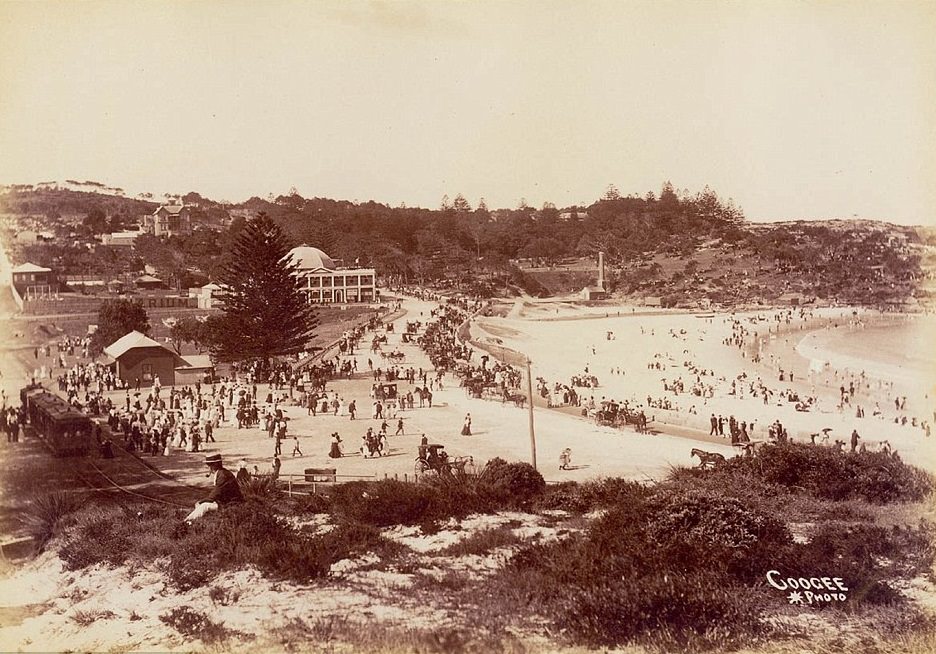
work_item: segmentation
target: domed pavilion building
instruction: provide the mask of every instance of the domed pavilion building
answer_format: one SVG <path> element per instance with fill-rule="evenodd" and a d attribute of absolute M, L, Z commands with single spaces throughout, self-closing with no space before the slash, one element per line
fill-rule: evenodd
<path fill-rule="evenodd" d="M 374 268 L 347 268 L 338 266 L 334 260 L 321 250 L 310 246 L 304 245 L 291 249 L 286 258 L 291 258 L 298 266 L 298 274 L 303 280 L 302 287 L 309 303 L 354 303 L 379 301 L 379 293 L 376 287 L 376 274 Z"/>

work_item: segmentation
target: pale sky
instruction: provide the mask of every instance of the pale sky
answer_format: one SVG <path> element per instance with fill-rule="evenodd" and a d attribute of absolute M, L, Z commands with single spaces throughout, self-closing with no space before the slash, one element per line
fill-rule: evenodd
<path fill-rule="evenodd" d="M 463 194 L 473 206 L 483 196 L 490 207 L 516 207 L 522 196 L 530 205 L 591 203 L 613 182 L 623 194 L 658 192 L 664 179 L 695 192 L 708 184 L 723 197 L 732 197 L 752 220 L 862 216 L 909 224 L 936 224 L 936 2 L 763 2 L 434 1 L 430 2 L 15 2 L 0 0 L 0 184 L 91 179 L 128 190 L 200 194 L 236 202 L 296 187 L 301 195 L 436 208 L 443 195 Z"/>

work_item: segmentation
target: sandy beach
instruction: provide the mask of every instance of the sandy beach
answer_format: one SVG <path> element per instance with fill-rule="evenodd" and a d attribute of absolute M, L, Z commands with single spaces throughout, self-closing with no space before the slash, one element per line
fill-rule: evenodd
<path fill-rule="evenodd" d="M 934 448 L 919 426 L 894 424 L 893 419 L 911 415 L 933 423 L 933 388 L 936 366 L 924 356 L 902 368 L 853 352 L 864 341 L 887 339 L 900 349 L 901 330 L 912 324 L 915 333 L 929 331 L 929 321 L 921 318 L 918 325 L 898 316 L 890 327 L 850 328 L 846 324 L 856 316 L 851 308 L 812 310 L 809 318 L 780 324 L 773 319 L 776 312 L 768 310 L 738 314 L 640 313 L 626 307 L 606 318 L 594 318 L 576 309 L 567 310 L 557 303 L 551 312 L 540 304 L 539 315 L 553 317 L 553 321 L 490 317 L 479 320 L 472 330 L 473 338 L 527 353 L 532 360 L 533 376 L 568 383 L 572 375 L 588 372 L 598 377 L 599 387 L 579 390 L 585 398 L 627 400 L 633 405 L 647 405 L 647 396 L 656 401 L 667 397 L 679 412 L 649 410 L 658 419 L 708 430 L 709 415 L 733 415 L 755 425 L 753 438 L 766 438 L 768 425 L 779 418 L 795 440 L 808 440 L 810 434 L 829 427 L 833 438 L 847 439 L 853 429 L 870 441 L 888 440 L 908 461 L 936 470 Z M 783 401 L 730 395 L 730 382 L 741 374 L 778 392 L 785 390 L 817 397 L 815 408 L 805 413 L 796 411 L 793 403 Z M 696 378 L 713 387 L 711 397 L 664 391 L 664 384 L 679 379 L 686 383 Z M 867 387 L 857 392 L 849 406 L 838 410 L 839 387 L 864 370 Z M 732 320 L 750 327 L 749 341 L 744 348 L 725 346 L 722 340 L 730 336 Z M 811 356 L 830 363 L 823 371 L 809 374 Z M 852 353 L 838 352 L 835 348 L 846 332 Z M 894 411 L 893 398 L 908 395 L 906 410 Z M 751 354 L 754 338 L 761 338 L 759 362 Z M 710 371 L 711 376 L 695 377 L 689 367 Z M 882 416 L 871 416 L 875 403 L 882 407 Z M 864 407 L 865 418 L 855 417 L 859 403 Z M 590 320 L 573 320 L 585 314 Z M 823 343 L 821 351 L 812 343 Z"/>

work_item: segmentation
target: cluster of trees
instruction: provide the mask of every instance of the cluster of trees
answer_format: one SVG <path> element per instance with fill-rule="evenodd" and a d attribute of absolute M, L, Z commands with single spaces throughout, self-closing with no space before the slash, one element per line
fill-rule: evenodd
<path fill-rule="evenodd" d="M 99 352 L 105 347 L 132 331 L 136 331 L 149 335 L 151 327 L 147 313 L 144 307 L 138 302 L 119 299 L 104 302 L 99 309 L 97 319 L 97 328 L 92 337 L 90 346 L 93 352 Z"/>
<path fill-rule="evenodd" d="M 474 208 L 460 195 L 450 202 L 446 196 L 437 210 L 402 207 L 393 208 L 376 202 L 355 203 L 319 198 L 306 199 L 296 194 L 265 200 L 254 197 L 244 205 L 255 211 L 266 211 L 284 230 L 294 243 L 310 243 L 347 262 L 358 260 L 376 266 L 382 274 L 400 274 L 429 279 L 457 271 L 471 271 L 486 266 L 502 266 L 512 258 L 539 258 L 552 261 L 567 257 L 593 255 L 599 250 L 605 251 L 610 262 L 661 248 L 690 249 L 699 240 L 739 228 L 745 220 L 732 201 L 723 201 L 708 187 L 698 194 L 680 193 L 667 181 L 658 197 L 651 192 L 642 197 L 621 195 L 612 186 L 602 199 L 588 206 L 560 209 L 548 202 L 537 210 L 522 201 L 516 209 L 489 210 L 483 200 Z"/>
<path fill-rule="evenodd" d="M 123 273 L 139 270 L 143 267 L 143 258 L 124 248 L 91 248 L 79 245 L 63 243 L 40 243 L 19 245 L 16 258 L 53 269 L 60 275 L 98 275 L 108 279 L 119 279 Z"/>

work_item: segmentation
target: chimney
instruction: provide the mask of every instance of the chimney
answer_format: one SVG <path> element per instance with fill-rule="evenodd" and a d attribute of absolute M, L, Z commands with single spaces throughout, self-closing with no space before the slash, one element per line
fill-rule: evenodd
<path fill-rule="evenodd" d="M 598 278 L 597 285 L 603 292 L 605 289 L 605 280 L 604 257 L 604 252 L 600 250 L 598 257 Z"/>

